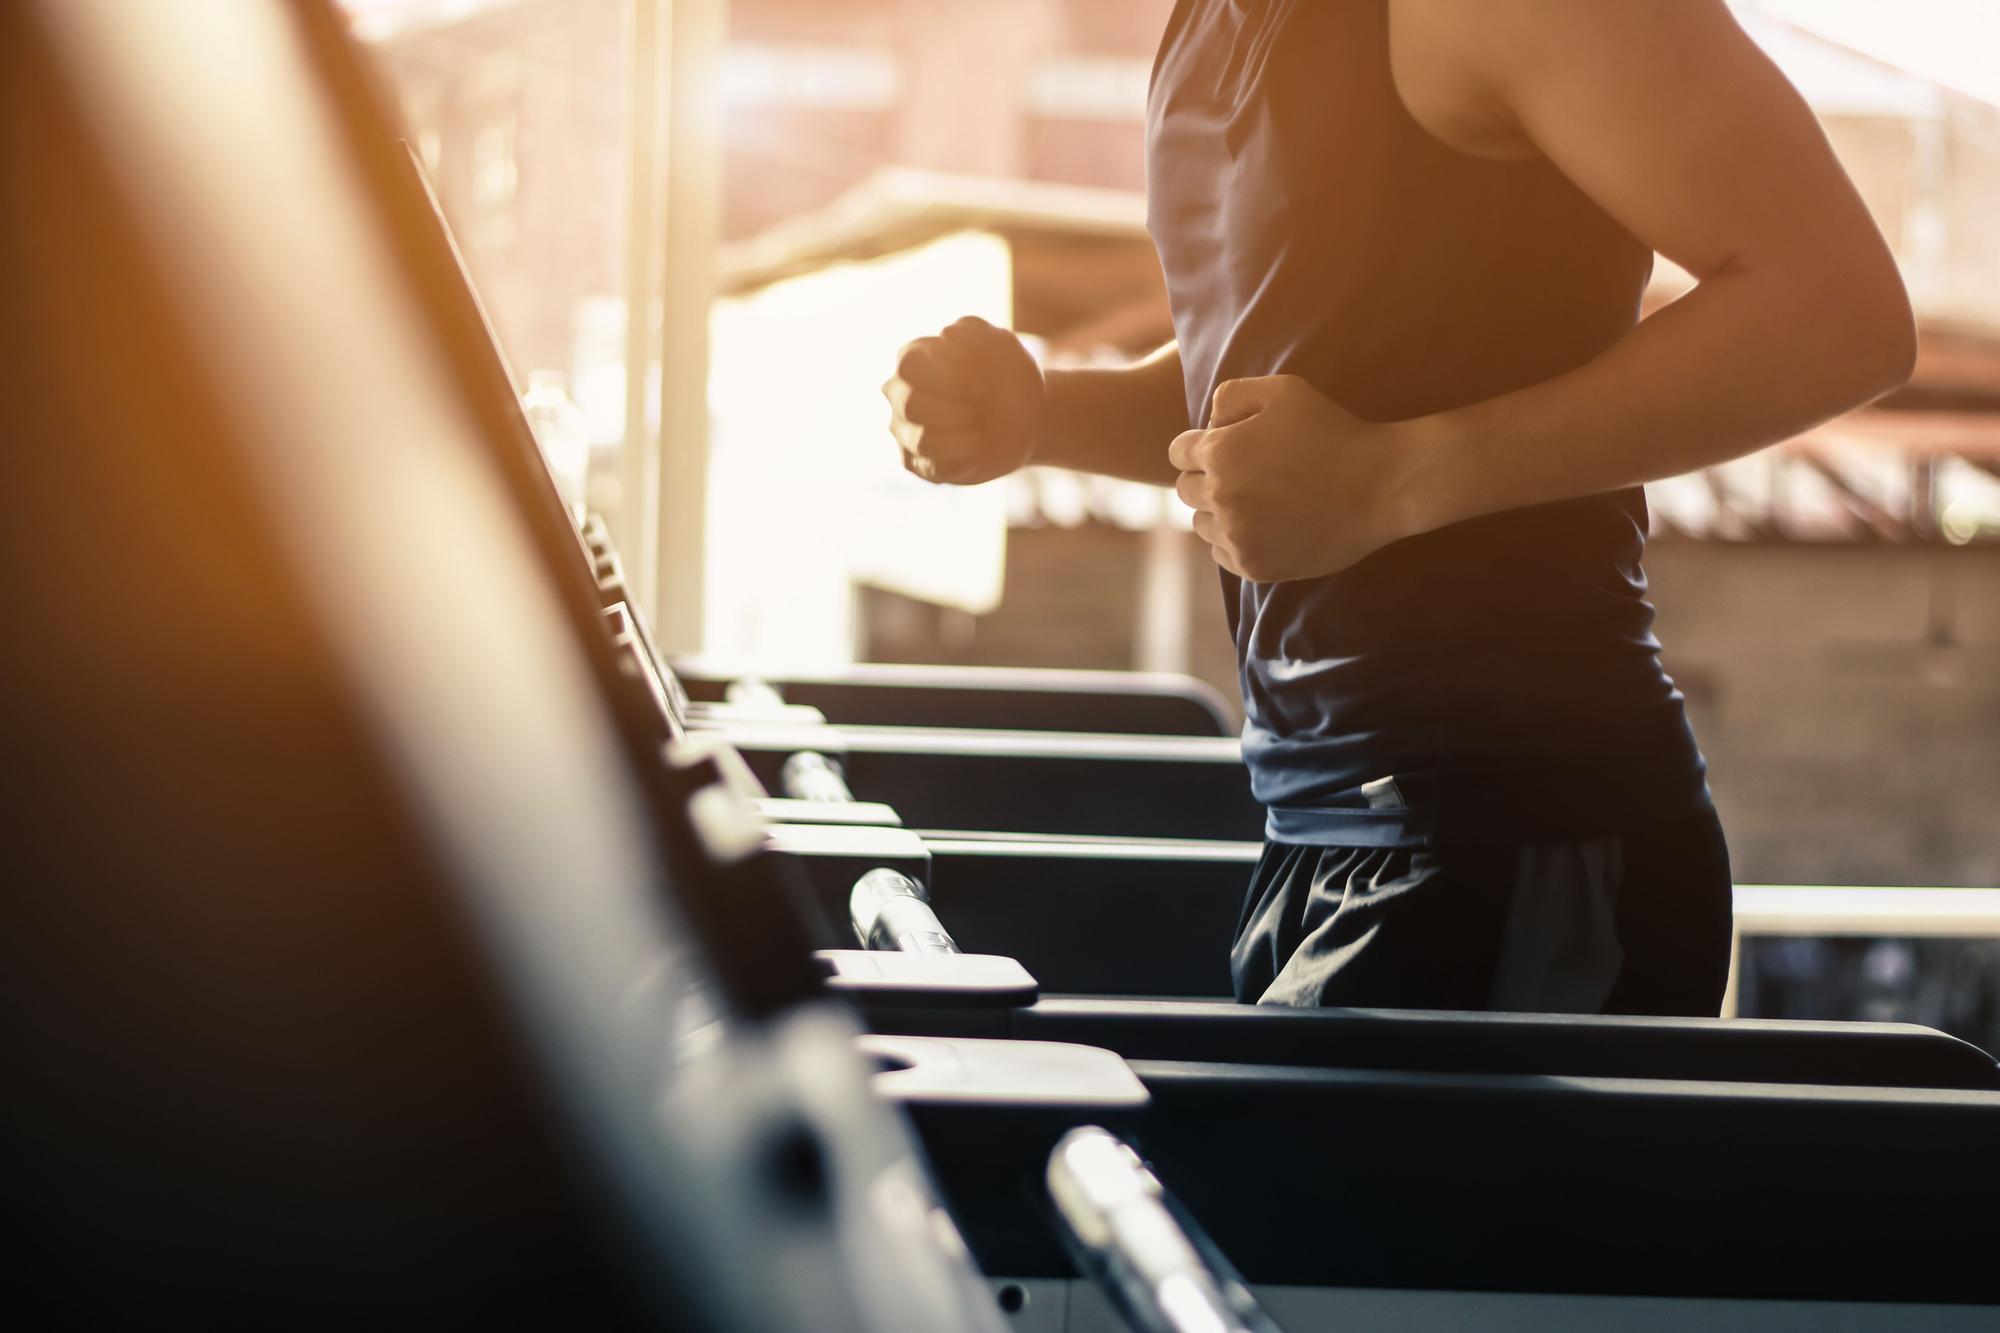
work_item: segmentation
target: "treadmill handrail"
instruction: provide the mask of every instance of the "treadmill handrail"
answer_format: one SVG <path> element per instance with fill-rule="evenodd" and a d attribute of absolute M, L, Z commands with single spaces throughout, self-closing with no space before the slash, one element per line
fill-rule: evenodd
<path fill-rule="evenodd" d="M 780 789 L 789 798 L 835 804 L 855 802 L 855 798 L 837 764 L 816 751 L 804 750 L 790 755 L 783 764 L 780 776 Z"/>
<path fill-rule="evenodd" d="M 1082 1264 L 1137 1333 L 1279 1333 L 1276 1324 L 1257 1306 L 1246 1284 L 1184 1211 L 1175 1206 L 1158 1180 L 1129 1145 L 1102 1128 L 1084 1125 L 1066 1133 L 1050 1156 L 1045 1179 L 1057 1214 Z"/>
<path fill-rule="evenodd" d="M 877 868 L 859 877 L 850 895 L 850 914 L 854 932 L 864 949 L 922 954 L 957 954 L 961 951 L 932 909 L 922 884 L 890 868 Z"/>
<path fill-rule="evenodd" d="M 1122 759 L 1199 763 L 1242 763 L 1240 741 L 1222 737 L 1147 736 L 1101 733 L 910 727 L 832 724 L 825 727 L 795 728 L 778 725 L 731 733 L 730 739 L 741 748 L 761 750 L 813 750 L 822 754 L 919 752 L 989 756 L 1029 755 L 1039 757 L 1090 759 Z"/>
<path fill-rule="evenodd" d="M 1935 937 L 2000 937 L 2000 888 L 1737 884 L 1734 890 L 1736 930 L 1747 936 L 1812 935 L 1841 935 Z"/>

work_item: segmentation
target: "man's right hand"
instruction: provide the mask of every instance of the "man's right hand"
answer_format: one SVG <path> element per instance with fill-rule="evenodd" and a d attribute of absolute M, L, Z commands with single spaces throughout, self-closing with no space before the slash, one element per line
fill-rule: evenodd
<path fill-rule="evenodd" d="M 902 348 L 895 374 L 882 387 L 892 409 L 890 428 L 902 449 L 905 468 L 922 478 L 938 484 L 974 485 L 1009 474 L 1031 461 L 1043 414 L 1046 392 L 1040 370 L 1017 336 L 976 317 L 965 317 L 936 335 L 917 339 Z"/>

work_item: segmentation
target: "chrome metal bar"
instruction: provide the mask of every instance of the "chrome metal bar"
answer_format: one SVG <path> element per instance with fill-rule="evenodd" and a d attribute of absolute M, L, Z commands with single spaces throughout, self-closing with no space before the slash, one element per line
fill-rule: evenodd
<path fill-rule="evenodd" d="M 932 909 L 922 884 L 890 868 L 877 868 L 859 878 L 849 896 L 850 919 L 857 938 L 864 949 L 910 953 L 951 954 L 961 952 Z"/>
<path fill-rule="evenodd" d="M 1258 1307 L 1245 1284 L 1200 1229 L 1170 1200 L 1160 1183 L 1131 1147 L 1104 1129 L 1084 1125 L 1067 1133 L 1049 1158 L 1046 1181 L 1058 1215 L 1082 1264 L 1133 1328 L 1141 1333 L 1278 1333 L 1276 1324 Z"/>

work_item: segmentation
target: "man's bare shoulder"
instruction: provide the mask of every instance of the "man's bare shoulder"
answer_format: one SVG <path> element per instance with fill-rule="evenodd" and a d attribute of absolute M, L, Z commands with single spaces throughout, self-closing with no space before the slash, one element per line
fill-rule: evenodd
<path fill-rule="evenodd" d="M 1392 68 L 1398 91 L 1414 118 L 1435 136 L 1463 152 L 1504 160 L 1535 156 L 1538 149 L 1517 114 L 1521 92 L 1584 67 L 1616 64 L 1642 50 L 1695 49 L 1734 26 L 1723 0 L 1431 0 L 1389 0 Z"/>

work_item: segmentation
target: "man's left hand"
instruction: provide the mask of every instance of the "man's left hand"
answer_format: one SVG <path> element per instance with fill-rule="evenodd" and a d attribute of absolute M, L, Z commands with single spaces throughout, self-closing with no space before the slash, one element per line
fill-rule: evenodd
<path fill-rule="evenodd" d="M 1211 546 L 1216 563 L 1247 580 L 1264 583 L 1313 578 L 1344 569 L 1410 532 L 1404 519 L 1408 451 L 1397 449 L 1394 428 L 1356 418 L 1296 375 L 1226 380 L 1214 390 L 1208 429 L 1186 431 L 1172 442 L 1168 460 L 1181 473 L 1175 490 L 1195 512 L 1194 530 Z"/>

